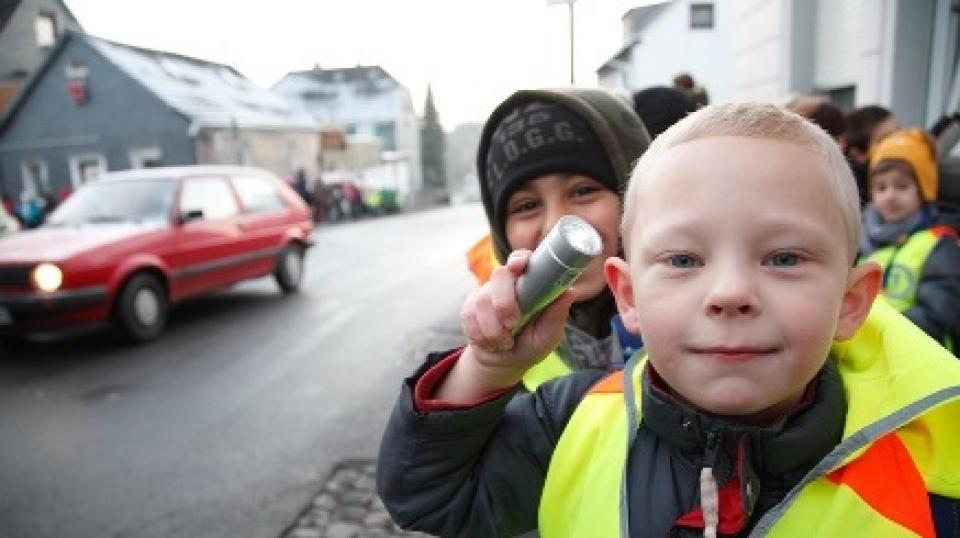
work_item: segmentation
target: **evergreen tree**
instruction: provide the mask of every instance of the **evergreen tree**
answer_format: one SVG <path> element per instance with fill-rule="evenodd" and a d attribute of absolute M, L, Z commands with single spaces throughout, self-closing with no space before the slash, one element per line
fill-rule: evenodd
<path fill-rule="evenodd" d="M 431 86 L 429 84 L 424 109 L 424 115 L 421 127 L 421 159 L 424 189 L 446 191 L 445 153 L 445 134 L 439 122 L 439 118 L 434 104 Z"/>

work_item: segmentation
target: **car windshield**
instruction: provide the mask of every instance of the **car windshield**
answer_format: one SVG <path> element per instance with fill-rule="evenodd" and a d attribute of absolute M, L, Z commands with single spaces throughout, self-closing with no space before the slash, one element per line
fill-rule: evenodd
<path fill-rule="evenodd" d="M 51 216 L 47 222 L 52 225 L 62 225 L 135 221 L 168 221 L 174 201 L 177 183 L 170 179 L 158 178 L 152 179 L 96 182 L 88 184 L 67 199 Z"/>

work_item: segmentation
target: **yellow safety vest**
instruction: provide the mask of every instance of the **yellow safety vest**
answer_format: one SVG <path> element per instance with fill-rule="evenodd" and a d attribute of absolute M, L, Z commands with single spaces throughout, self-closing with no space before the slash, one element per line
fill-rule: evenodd
<path fill-rule="evenodd" d="M 914 233 L 908 237 L 904 243 L 881 248 L 870 254 L 866 259 L 878 263 L 883 271 L 883 295 L 894 308 L 902 312 L 914 306 L 916 302 L 916 295 L 919 283 L 926 260 L 941 238 L 947 233 L 947 228 L 937 227 Z"/>
<path fill-rule="evenodd" d="M 558 377 L 562 377 L 571 374 L 572 370 L 554 350 L 547 357 L 527 371 L 522 378 L 522 382 L 526 390 L 530 392 L 534 392 L 540 384 Z"/>
<path fill-rule="evenodd" d="M 960 362 L 886 303 L 877 301 L 864 325 L 851 340 L 833 345 L 830 360 L 836 360 L 849 404 L 841 442 L 779 503 L 763 515 L 750 536 L 841 536 L 898 537 L 934 535 L 928 492 L 957 500 L 960 493 Z M 542 537 L 629 537 L 628 490 L 625 475 L 628 447 L 639 425 L 642 357 L 633 357 L 626 371 L 609 375 L 582 400 L 565 429 L 552 456 L 540 504 L 539 527 Z"/>

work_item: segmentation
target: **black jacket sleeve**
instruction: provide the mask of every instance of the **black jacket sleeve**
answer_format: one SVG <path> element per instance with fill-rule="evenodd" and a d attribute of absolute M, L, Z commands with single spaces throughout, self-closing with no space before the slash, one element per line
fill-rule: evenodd
<path fill-rule="evenodd" d="M 536 528 L 539 500 L 551 455 L 564 426 L 585 392 L 603 376 L 603 372 L 584 371 L 544 384 L 534 393 L 515 391 L 478 406 L 463 410 L 418 412 L 413 405 L 413 388 L 418 378 L 443 355 L 435 353 L 413 377 L 406 379 L 387 425 L 380 448 L 377 480 L 379 493 L 387 509 L 399 526 L 442 536 L 457 537 L 513 536 Z"/>
<path fill-rule="evenodd" d="M 943 237 L 937 244 L 924 265 L 917 291 L 916 304 L 903 313 L 925 332 L 940 342 L 947 335 L 956 335 L 960 325 L 960 247 L 954 237 Z"/>

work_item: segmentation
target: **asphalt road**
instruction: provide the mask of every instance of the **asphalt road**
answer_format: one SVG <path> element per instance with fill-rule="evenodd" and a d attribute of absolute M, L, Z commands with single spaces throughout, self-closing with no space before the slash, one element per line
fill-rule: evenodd
<path fill-rule="evenodd" d="M 338 460 L 375 457 L 382 428 L 404 374 L 414 368 L 423 349 L 456 338 L 456 312 L 473 279 L 465 267 L 465 249 L 486 230 L 481 207 L 471 205 L 321 227 L 315 231 L 316 247 L 309 252 L 304 287 L 300 295 L 283 298 L 270 278 L 251 282 L 177 306 L 165 336 L 151 344 L 131 349 L 102 331 L 60 341 L 35 342 L 21 350 L 0 349 L 0 538 L 48 537 L 276 537 L 302 510 Z"/>

